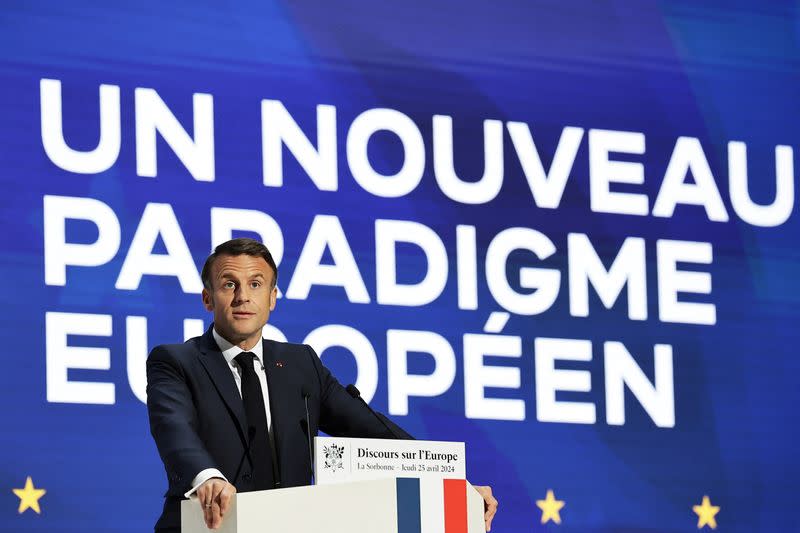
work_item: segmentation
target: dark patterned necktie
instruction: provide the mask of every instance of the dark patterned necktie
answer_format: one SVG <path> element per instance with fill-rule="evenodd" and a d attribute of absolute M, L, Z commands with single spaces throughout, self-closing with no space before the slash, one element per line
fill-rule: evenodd
<path fill-rule="evenodd" d="M 268 431 L 268 426 L 262 388 L 254 368 L 254 354 L 250 352 L 242 352 L 234 358 L 242 370 L 242 377 L 241 390 L 248 426 L 255 429 L 247 432 L 253 435 L 250 444 L 250 451 L 251 465 L 253 469 L 253 478 L 256 490 L 261 490 L 274 488 L 273 457 Z"/>

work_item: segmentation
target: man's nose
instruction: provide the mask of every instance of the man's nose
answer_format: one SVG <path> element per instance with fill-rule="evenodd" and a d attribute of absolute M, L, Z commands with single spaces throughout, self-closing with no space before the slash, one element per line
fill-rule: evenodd
<path fill-rule="evenodd" d="M 238 285 L 235 291 L 234 296 L 235 301 L 240 302 L 244 302 L 249 301 L 249 292 L 248 288 L 244 285 Z"/>

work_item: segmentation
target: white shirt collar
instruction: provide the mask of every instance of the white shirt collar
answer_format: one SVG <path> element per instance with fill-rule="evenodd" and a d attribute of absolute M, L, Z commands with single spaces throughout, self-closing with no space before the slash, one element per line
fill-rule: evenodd
<path fill-rule="evenodd" d="M 233 361 L 236 356 L 245 351 L 238 346 L 231 343 L 221 336 L 214 327 L 212 330 L 212 334 L 225 359 L 229 366 L 232 366 Z M 258 359 L 262 367 L 264 366 L 263 351 L 263 342 L 257 342 L 255 346 L 248 351 L 254 354 Z"/>

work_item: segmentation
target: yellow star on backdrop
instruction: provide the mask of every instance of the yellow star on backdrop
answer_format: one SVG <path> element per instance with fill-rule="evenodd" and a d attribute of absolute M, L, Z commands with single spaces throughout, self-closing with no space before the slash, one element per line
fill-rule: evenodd
<path fill-rule="evenodd" d="M 559 510 L 564 507 L 565 503 L 564 501 L 556 500 L 552 490 L 548 489 L 545 500 L 537 500 L 536 504 L 542 511 L 541 523 L 544 524 L 551 520 L 553 520 L 556 524 L 560 524 L 561 520 Z"/>
<path fill-rule="evenodd" d="M 46 492 L 46 490 L 34 488 L 31 477 L 28 475 L 24 488 L 20 489 L 12 489 L 15 495 L 20 498 L 18 513 L 22 513 L 29 508 L 33 509 L 37 514 L 41 514 L 41 510 L 39 504 L 39 500 Z"/>
<path fill-rule="evenodd" d="M 693 510 L 698 516 L 698 521 L 697 528 L 700 529 L 706 525 L 710 526 L 711 529 L 716 529 L 717 523 L 716 525 L 715 515 L 719 512 L 720 507 L 711 505 L 709 497 L 704 495 L 703 497 L 702 504 L 693 506 Z"/>

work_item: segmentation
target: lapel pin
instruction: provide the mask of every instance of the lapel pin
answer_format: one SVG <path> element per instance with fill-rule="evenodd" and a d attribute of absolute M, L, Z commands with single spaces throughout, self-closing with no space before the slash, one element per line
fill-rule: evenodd
<path fill-rule="evenodd" d="M 281 361 L 277 361 L 276 364 L 277 367 L 282 368 L 284 363 Z"/>

